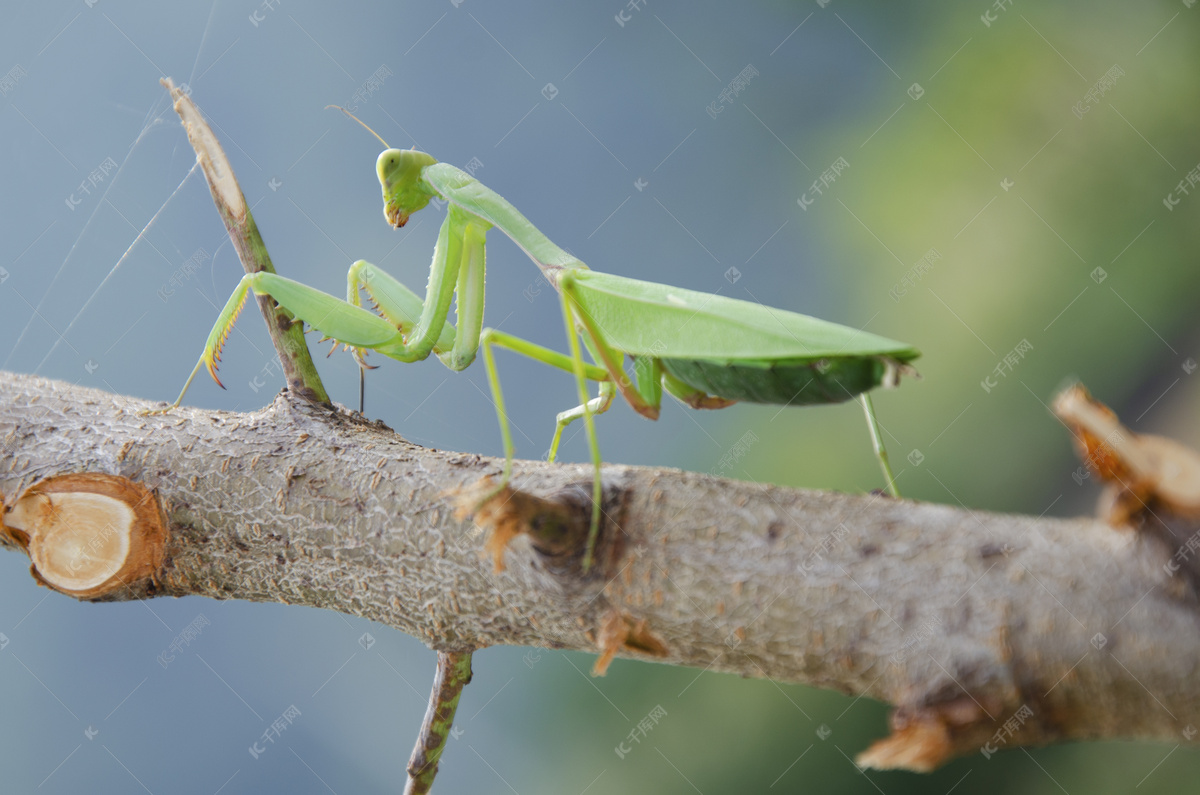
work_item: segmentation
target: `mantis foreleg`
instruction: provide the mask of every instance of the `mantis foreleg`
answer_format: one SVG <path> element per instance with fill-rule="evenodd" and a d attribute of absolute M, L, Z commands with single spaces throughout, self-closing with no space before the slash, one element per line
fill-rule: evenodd
<path fill-rule="evenodd" d="M 342 301 L 318 290 L 269 272 L 256 272 L 244 276 L 226 303 L 209 335 L 200 358 L 173 406 L 179 406 L 200 367 L 205 366 L 215 381 L 221 385 L 216 372 L 222 348 L 251 290 L 258 295 L 268 295 L 296 317 L 341 342 L 353 347 L 376 348 L 400 337 L 397 329 L 386 320 L 366 310 Z"/>
<path fill-rule="evenodd" d="M 379 268 L 364 260 L 358 260 L 350 268 L 347 274 L 347 302 L 355 306 L 361 306 L 360 292 L 365 290 L 378 313 L 403 334 L 409 334 L 418 322 L 423 311 L 424 301 L 403 284 Z M 455 327 L 448 322 L 444 324 L 432 350 L 439 354 L 448 350 L 454 345 Z M 362 349 L 355 349 L 361 354 Z"/>
<path fill-rule="evenodd" d="M 485 234 L 491 224 L 450 204 L 436 244 L 424 301 L 404 285 L 386 273 L 363 261 L 356 262 L 349 271 L 347 302 L 356 306 L 360 304 L 359 289 L 365 289 L 382 316 L 394 324 L 403 336 L 403 344 L 376 348 L 382 353 L 403 362 L 420 361 L 433 352 L 452 370 L 462 370 L 473 361 L 479 342 L 479 330 L 482 325 L 485 254 Z M 458 296 L 457 314 L 459 330 L 447 322 L 450 306 L 456 292 Z M 328 336 L 338 339 L 337 335 L 322 329 Z"/>
<path fill-rule="evenodd" d="M 460 272 L 465 264 L 470 273 L 462 279 L 469 285 L 465 303 L 460 295 L 459 328 L 448 358 L 439 352 L 439 358 L 453 369 L 462 369 L 473 360 L 478 344 L 478 333 L 468 333 L 471 327 L 477 330 L 482 325 L 483 239 L 490 224 L 454 205 L 448 205 L 446 218 L 441 228 L 435 250 L 425 297 L 420 316 L 410 333 L 405 336 L 402 344 L 376 347 L 381 353 L 402 362 L 418 361 L 427 357 L 438 343 L 445 328 L 451 302 L 460 282 Z"/>
<path fill-rule="evenodd" d="M 423 301 L 404 285 L 386 273 L 361 260 L 354 263 L 348 273 L 347 303 L 360 306 L 360 290 L 366 290 L 378 312 L 414 342 L 413 355 L 423 358 L 430 352 L 423 347 L 432 339 L 431 349 L 447 367 L 458 372 L 464 369 L 475 359 L 483 319 L 484 283 L 486 261 L 485 236 L 489 224 L 452 206 L 440 232 L 432 265 L 427 299 Z M 363 409 L 365 371 L 367 367 L 364 349 L 356 348 L 352 350 L 360 366 L 360 413 Z M 458 332 L 446 319 L 450 299 L 456 292 L 458 297 L 456 312 L 460 325 Z M 423 329 L 425 334 L 413 333 L 415 329 Z M 441 323 L 437 336 L 432 333 Z M 457 281 L 451 277 L 457 269 Z"/>
<path fill-rule="evenodd" d="M 374 350 L 402 362 L 420 361 L 434 351 L 449 368 L 461 370 L 471 363 L 478 348 L 483 309 L 483 290 L 485 259 L 484 238 L 490 223 L 450 204 L 435 249 L 426 297 L 423 301 L 402 284 L 364 261 L 355 262 L 348 275 L 348 301 L 343 301 L 315 289 L 272 273 L 258 272 L 244 276 L 222 310 L 208 338 L 203 353 L 174 405 L 178 407 L 200 368 L 204 365 L 220 386 L 216 372 L 222 347 L 250 291 L 271 297 L 301 321 L 357 353 L 361 365 L 363 350 Z M 382 317 L 360 306 L 359 286 L 367 289 Z M 455 291 L 459 293 L 458 315 L 460 330 L 446 322 Z"/>
<path fill-rule="evenodd" d="M 377 312 L 394 324 L 403 333 L 408 333 L 416 323 L 423 309 L 423 301 L 404 285 L 365 260 L 357 260 L 347 272 L 347 302 L 355 306 L 361 306 L 361 291 L 365 290 L 370 297 Z M 352 354 L 360 366 L 359 379 L 359 413 L 365 413 L 365 372 L 374 368 L 366 362 L 366 351 L 361 348 L 352 348 Z M 454 344 L 454 328 L 448 321 L 444 325 L 433 350 L 439 355 Z"/>

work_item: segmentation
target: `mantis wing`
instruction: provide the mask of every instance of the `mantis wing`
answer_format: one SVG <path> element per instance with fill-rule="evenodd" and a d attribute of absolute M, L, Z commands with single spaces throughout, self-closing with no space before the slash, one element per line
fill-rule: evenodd
<path fill-rule="evenodd" d="M 904 363 L 919 357 L 919 352 L 909 345 L 846 326 L 747 301 L 587 270 L 576 270 L 562 276 L 562 283 L 603 334 L 606 343 L 627 354 L 682 359 L 700 359 L 721 363 L 734 362 L 771 366 L 787 360 L 807 360 L 855 356 L 885 356 Z"/>

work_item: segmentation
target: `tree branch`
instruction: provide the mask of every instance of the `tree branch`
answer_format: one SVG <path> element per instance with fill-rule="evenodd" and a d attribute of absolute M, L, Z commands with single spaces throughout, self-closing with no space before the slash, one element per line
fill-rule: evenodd
<path fill-rule="evenodd" d="M 407 767 L 408 779 L 404 793 L 408 795 L 426 795 L 431 789 L 445 745 L 451 734 L 453 722 L 462 690 L 471 680 L 471 653 L 439 652 L 437 658 L 437 670 L 427 710 L 417 742 Z"/>
<path fill-rule="evenodd" d="M 1192 570 L 1174 565 L 1182 551 L 1170 534 L 1115 529 L 1092 519 L 1064 520 L 987 513 L 884 497 L 795 490 L 668 470 L 606 465 L 603 536 L 595 569 L 582 576 L 578 527 L 587 525 L 590 467 L 516 462 L 516 509 L 534 522 L 503 549 L 506 571 L 494 573 L 478 529 L 455 519 L 449 494 L 501 469 L 495 459 L 427 450 L 408 443 L 385 426 L 282 395 L 260 413 L 238 414 L 182 408 L 166 416 L 139 416 L 154 404 L 30 376 L 1 373 L 0 389 L 0 485 L 11 501 L 40 476 L 82 471 L 121 475 L 155 490 L 169 522 L 164 561 L 158 574 L 100 599 L 186 594 L 316 606 L 367 617 L 413 635 L 441 652 L 465 652 L 498 643 L 589 650 L 830 688 L 894 703 L 893 735 L 864 754 L 863 763 L 927 770 L 953 756 L 1008 745 L 1119 737 L 1195 743 L 1200 716 L 1200 606 Z M 1193 527 L 1175 528 L 1175 538 L 1196 539 Z"/>
<path fill-rule="evenodd" d="M 178 88 L 169 77 L 159 80 L 174 98 L 174 108 L 179 116 L 207 180 L 215 204 L 245 271 L 249 273 L 262 272 L 275 273 L 269 254 L 225 152 L 189 94 Z M 303 324 L 296 322 L 292 314 L 280 306 L 269 296 L 256 296 L 272 342 L 279 357 L 284 377 L 292 393 L 314 402 L 331 404 L 312 359 L 303 333 Z"/>

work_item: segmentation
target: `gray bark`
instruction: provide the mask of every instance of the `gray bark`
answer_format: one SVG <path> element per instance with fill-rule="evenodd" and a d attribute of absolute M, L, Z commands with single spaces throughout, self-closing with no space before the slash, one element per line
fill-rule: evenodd
<path fill-rule="evenodd" d="M 997 730 L 1024 706 L 1029 713 L 998 744 L 1044 743 L 1062 739 L 1135 737 L 1194 743 L 1200 718 L 1200 614 L 1191 572 L 1164 567 L 1180 549 L 1169 535 L 1115 529 L 1091 519 L 1063 520 L 996 514 L 884 497 L 798 490 L 726 480 L 681 471 L 605 465 L 605 537 L 599 566 L 583 576 L 576 559 L 519 535 L 505 551 L 506 571 L 496 573 L 471 522 L 455 519 L 448 492 L 500 471 L 498 460 L 415 447 L 384 426 L 282 396 L 259 413 L 237 414 L 182 408 L 163 416 L 139 416 L 154 403 L 6 372 L 0 380 L 0 489 L 11 498 L 38 477 L 81 471 L 119 474 L 156 489 L 171 519 L 167 558 L 159 580 L 107 598 L 185 594 L 309 605 L 367 617 L 416 636 L 437 650 L 465 651 L 501 643 L 594 651 L 606 617 L 622 614 L 660 641 L 666 652 L 652 657 L 626 647 L 619 655 L 831 688 L 896 704 L 895 729 L 932 720 L 949 737 L 940 759 L 996 743 Z M 519 461 L 512 485 L 569 507 L 590 491 L 590 467 Z"/>

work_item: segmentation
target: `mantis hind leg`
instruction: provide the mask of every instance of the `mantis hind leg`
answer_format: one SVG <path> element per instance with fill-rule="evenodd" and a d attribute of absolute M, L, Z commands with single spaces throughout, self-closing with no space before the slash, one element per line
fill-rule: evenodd
<path fill-rule="evenodd" d="M 859 394 L 859 400 L 863 408 L 872 440 L 874 450 L 887 484 L 887 489 L 890 495 L 896 498 L 900 497 L 890 465 L 887 452 L 882 437 L 881 430 L 874 411 L 873 404 L 867 392 Z"/>
<path fill-rule="evenodd" d="M 560 295 L 567 335 L 571 350 L 580 402 L 583 413 L 594 471 L 591 522 L 582 565 L 583 572 L 587 573 L 591 569 L 595 544 L 598 537 L 602 506 L 603 489 L 602 484 L 602 460 L 598 444 L 593 416 L 589 403 L 586 386 L 585 363 L 582 357 L 579 332 L 576 327 L 576 311 L 569 289 L 562 289 Z M 604 349 L 595 334 L 591 335 L 598 348 Z M 620 386 L 625 379 L 622 373 L 615 385 Z"/>
<path fill-rule="evenodd" d="M 607 371 L 616 388 L 627 402 L 637 413 L 651 420 L 658 419 L 661 406 L 661 388 L 658 375 L 652 375 L 652 371 L 661 370 L 661 363 L 653 357 L 639 356 L 634 359 L 637 372 L 637 384 L 632 383 L 622 368 L 624 354 L 610 346 L 606 341 L 602 330 L 575 300 L 575 283 L 573 273 L 568 270 L 558 280 L 557 286 L 561 295 L 570 338 L 574 341 L 577 335 L 583 338 L 596 362 Z M 586 397 L 582 397 L 581 404 L 586 402 Z"/>

